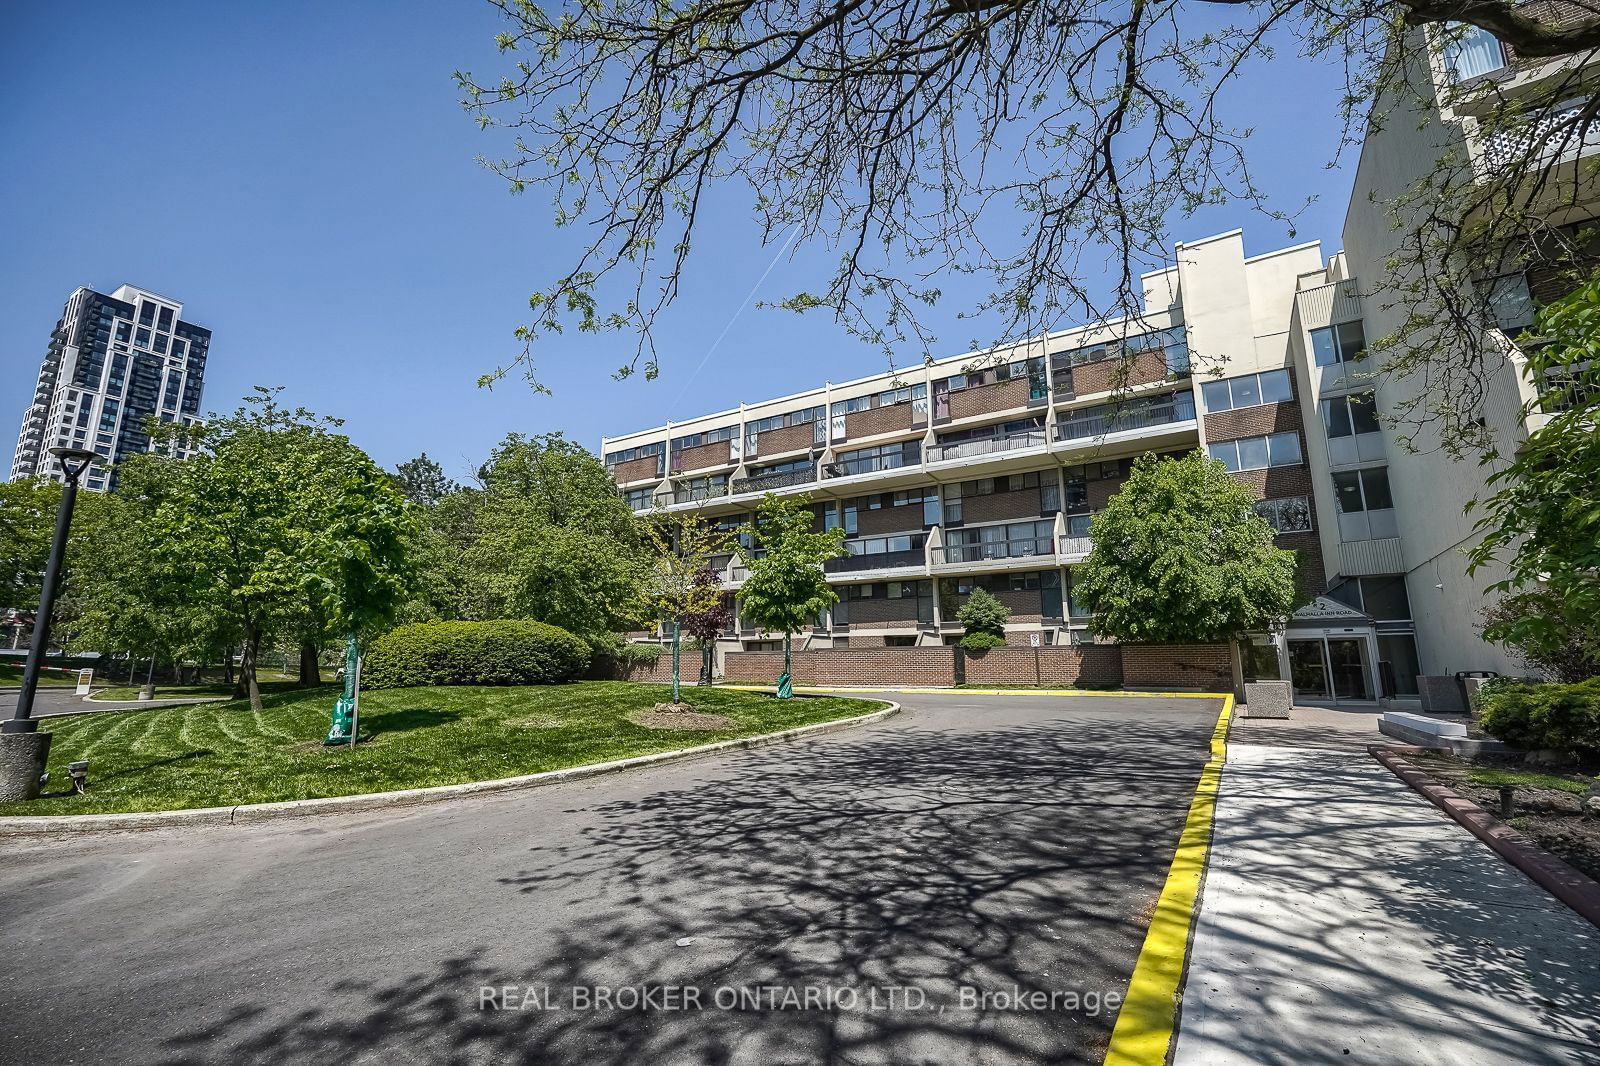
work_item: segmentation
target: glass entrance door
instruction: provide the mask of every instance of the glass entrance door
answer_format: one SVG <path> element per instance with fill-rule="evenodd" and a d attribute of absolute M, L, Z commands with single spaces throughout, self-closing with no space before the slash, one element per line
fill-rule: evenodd
<path fill-rule="evenodd" d="M 1288 644 L 1288 654 L 1292 685 L 1301 697 L 1325 699 L 1329 697 L 1326 663 L 1324 657 L 1324 642 L 1321 638 L 1311 639 L 1289 639 Z"/>
<path fill-rule="evenodd" d="M 1355 639 L 1331 639 L 1327 640 L 1329 664 L 1335 699 L 1368 700 L 1372 698 L 1369 681 L 1371 671 L 1367 658 L 1367 641 Z"/>

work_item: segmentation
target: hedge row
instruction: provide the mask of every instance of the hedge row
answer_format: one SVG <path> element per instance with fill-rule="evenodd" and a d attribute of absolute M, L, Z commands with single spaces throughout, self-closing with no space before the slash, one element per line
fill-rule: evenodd
<path fill-rule="evenodd" d="M 533 621 L 503 620 L 430 622 L 400 626 L 377 639 L 366 652 L 362 673 L 362 687 L 374 689 L 438 685 L 493 685 L 548 684 L 570 681 L 587 668 L 591 655 L 589 644 L 561 628 Z"/>
<path fill-rule="evenodd" d="M 1574 684 L 1525 684 L 1508 681 L 1494 682 L 1484 687 L 1480 695 L 1481 725 L 1486 732 L 1510 745 L 1528 750 L 1550 749 L 1575 755 L 1585 760 L 1600 760 L 1600 677 Z"/>

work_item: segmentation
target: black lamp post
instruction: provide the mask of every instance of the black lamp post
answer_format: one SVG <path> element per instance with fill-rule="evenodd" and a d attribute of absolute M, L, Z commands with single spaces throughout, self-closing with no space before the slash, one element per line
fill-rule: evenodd
<path fill-rule="evenodd" d="M 59 447 L 50 449 L 50 454 L 60 460 L 66 479 L 60 502 L 49 559 L 45 573 L 20 693 L 11 719 L 0 723 L 0 733 L 31 733 L 37 729 L 37 723 L 31 718 L 40 668 L 47 649 L 53 605 L 57 595 L 65 549 L 80 478 L 97 453 L 89 450 Z"/>

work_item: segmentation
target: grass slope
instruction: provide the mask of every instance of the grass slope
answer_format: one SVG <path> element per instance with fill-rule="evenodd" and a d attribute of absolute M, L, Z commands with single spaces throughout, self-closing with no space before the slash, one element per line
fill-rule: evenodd
<path fill-rule="evenodd" d="M 49 763 L 52 790 L 67 782 L 66 763 L 90 759 L 89 790 L 86 796 L 48 795 L 32 802 L 0 805 L 0 815 L 44 815 L 153 811 L 347 795 L 495 779 L 680 748 L 862 714 L 882 706 L 882 702 L 835 697 L 780 700 L 761 692 L 688 689 L 685 694 L 697 711 L 728 716 L 733 726 L 715 731 L 654 731 L 634 725 L 628 717 L 670 697 L 670 687 L 616 682 L 589 682 L 549 687 L 396 689 L 362 694 L 361 730 L 370 739 L 352 748 L 323 748 L 334 691 L 274 693 L 258 715 L 242 701 L 48 718 L 40 725 L 54 734 Z"/>

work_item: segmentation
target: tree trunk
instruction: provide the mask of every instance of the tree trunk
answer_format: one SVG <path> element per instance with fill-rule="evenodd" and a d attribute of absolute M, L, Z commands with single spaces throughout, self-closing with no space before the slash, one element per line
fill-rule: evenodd
<path fill-rule="evenodd" d="M 240 678 L 249 700 L 251 710 L 260 713 L 263 709 L 256 673 L 257 659 L 261 637 L 259 632 L 248 629 L 243 648 L 243 653 L 240 665 Z"/>
<path fill-rule="evenodd" d="M 680 629 L 677 623 L 673 621 L 672 646 L 672 702 L 676 704 L 681 703 L 680 670 Z"/>
<path fill-rule="evenodd" d="M 319 661 L 320 648 L 315 643 L 308 641 L 301 641 L 298 686 L 307 687 L 317 686 L 321 684 Z"/>

